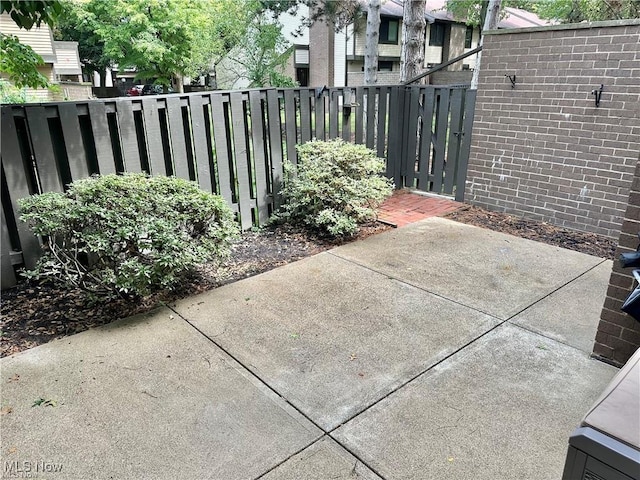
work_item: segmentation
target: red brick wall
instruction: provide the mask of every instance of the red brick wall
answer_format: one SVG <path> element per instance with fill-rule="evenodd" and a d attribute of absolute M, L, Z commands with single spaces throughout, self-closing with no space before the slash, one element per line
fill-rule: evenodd
<path fill-rule="evenodd" d="M 640 20 L 631 20 L 491 32 L 485 37 L 465 198 L 467 202 L 493 210 L 506 212 L 574 229 L 602 234 L 614 238 L 618 237 L 640 148 Z M 596 107 L 592 90 L 598 88 L 604 85 L 600 106 Z M 504 75 L 516 75 L 515 89 Z"/>
<path fill-rule="evenodd" d="M 622 269 L 617 261 L 614 265 L 604 306 L 601 315 L 593 351 L 594 356 L 602 358 L 619 365 L 624 364 L 628 359 L 640 346 L 640 322 L 620 311 L 622 304 L 634 287 L 630 269 Z M 616 257 L 621 253 L 635 251 L 638 246 L 638 232 L 640 232 L 640 160 L 639 160 L 632 183 L 628 204 L 619 239 Z"/>

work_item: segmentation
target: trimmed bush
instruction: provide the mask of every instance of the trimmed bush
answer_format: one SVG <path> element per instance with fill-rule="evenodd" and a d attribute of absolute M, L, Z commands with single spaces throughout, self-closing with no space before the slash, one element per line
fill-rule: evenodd
<path fill-rule="evenodd" d="M 49 278 L 86 291 L 98 297 L 123 296 L 139 296 L 175 287 L 180 280 L 197 265 L 228 255 L 231 239 L 239 232 L 232 212 L 221 197 L 200 190 L 197 184 L 173 177 L 149 177 L 143 174 L 97 176 L 74 182 L 66 193 L 47 193 L 20 200 L 22 219 L 30 224 L 35 234 L 46 238 L 45 251 L 36 268 L 26 273 L 28 277 L 43 279 Z"/>
<path fill-rule="evenodd" d="M 282 191 L 284 206 L 274 217 L 274 221 L 282 221 L 303 226 L 333 236 L 343 236 L 356 234 L 360 225 L 376 219 L 376 210 L 385 198 L 391 195 L 393 188 L 392 182 L 381 175 L 385 168 L 384 161 L 376 156 L 375 152 L 362 145 L 349 144 L 341 140 L 313 141 L 297 147 L 298 155 L 298 165 L 285 161 L 285 185 Z"/>

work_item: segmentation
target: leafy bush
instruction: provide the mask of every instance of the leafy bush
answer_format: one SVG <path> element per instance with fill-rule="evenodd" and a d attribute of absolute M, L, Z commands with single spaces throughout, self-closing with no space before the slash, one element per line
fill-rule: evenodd
<path fill-rule="evenodd" d="M 195 183 L 172 177 L 149 177 L 143 174 L 98 176 L 74 182 L 66 193 L 47 193 L 20 200 L 22 220 L 29 222 L 35 234 L 47 238 L 45 252 L 34 271 L 27 272 L 27 276 L 43 279 L 50 278 L 84 290 L 99 297 L 108 297 L 118 294 L 125 296 L 139 296 L 174 287 L 184 275 L 197 265 L 228 254 L 231 240 L 238 231 L 232 212 L 221 197 L 200 190 Z"/>
<path fill-rule="evenodd" d="M 381 175 L 384 170 L 384 161 L 376 157 L 376 153 L 362 145 L 349 144 L 341 140 L 326 141 L 313 141 L 297 147 L 299 161 L 297 166 L 285 161 L 285 170 L 286 182 L 282 191 L 284 206 L 274 219 L 278 221 L 284 221 L 305 226 L 333 236 L 352 235 L 358 231 L 359 225 L 376 218 L 376 210 L 385 198 L 392 194 L 392 182 Z"/>

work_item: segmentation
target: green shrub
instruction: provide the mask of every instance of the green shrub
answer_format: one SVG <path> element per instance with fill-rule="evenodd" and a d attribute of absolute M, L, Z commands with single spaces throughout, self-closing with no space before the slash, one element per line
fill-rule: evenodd
<path fill-rule="evenodd" d="M 285 161 L 285 185 L 282 191 L 284 204 L 280 212 L 276 214 L 274 219 L 304 226 L 332 236 L 352 235 L 358 231 L 359 225 L 375 219 L 377 209 L 384 199 L 391 195 L 393 187 L 392 182 L 381 175 L 385 167 L 383 160 L 376 157 L 376 153 L 362 145 L 349 144 L 341 140 L 326 141 L 313 141 L 297 147 L 299 161 L 297 166 Z"/>
<path fill-rule="evenodd" d="M 108 297 L 118 294 L 125 296 L 139 296 L 174 287 L 190 271 L 197 265 L 228 254 L 231 240 L 238 231 L 232 212 L 221 197 L 200 190 L 195 183 L 172 177 L 149 177 L 143 174 L 97 176 L 74 182 L 66 193 L 47 193 L 20 200 L 23 221 L 29 222 L 35 234 L 46 238 L 45 252 L 34 271 L 27 272 L 27 276 L 43 279 L 50 278 L 84 290 L 99 297 Z"/>

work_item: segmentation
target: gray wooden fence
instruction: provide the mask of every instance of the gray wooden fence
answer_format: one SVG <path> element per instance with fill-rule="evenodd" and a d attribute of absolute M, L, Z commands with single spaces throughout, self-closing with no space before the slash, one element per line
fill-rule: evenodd
<path fill-rule="evenodd" d="M 464 87 L 396 86 L 372 86 L 368 87 L 317 89 L 300 88 L 197 93 L 73 102 L 2 106 L 1 132 L 2 254 L 2 289 L 16 284 L 16 268 L 34 266 L 41 252 L 41 242 L 19 218 L 17 200 L 36 193 L 62 191 L 70 182 L 96 174 L 123 172 L 147 172 L 153 175 L 173 175 L 198 182 L 202 189 L 222 195 L 235 212 L 243 228 L 263 224 L 279 205 L 279 193 L 283 178 L 283 161 L 296 162 L 296 145 L 315 138 L 324 140 L 338 138 L 365 144 L 387 160 L 387 173 L 399 189 L 408 186 L 437 193 L 454 194 L 462 200 L 473 113 L 474 95 Z"/>

